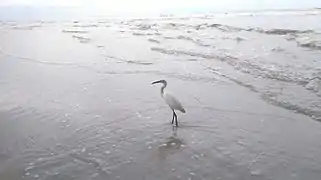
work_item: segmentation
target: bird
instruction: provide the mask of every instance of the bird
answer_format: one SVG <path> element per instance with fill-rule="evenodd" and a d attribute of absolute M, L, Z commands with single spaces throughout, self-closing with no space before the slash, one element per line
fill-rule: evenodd
<path fill-rule="evenodd" d="M 164 90 L 167 86 L 167 81 L 165 80 L 160 80 L 152 82 L 152 86 L 154 84 L 160 83 L 163 84 L 161 88 L 161 96 L 165 101 L 165 103 L 169 106 L 173 113 L 172 124 L 174 124 L 174 118 L 175 120 L 175 124 L 177 128 L 178 126 L 177 116 L 175 110 L 178 110 L 184 113 L 186 112 L 179 100 L 174 97 L 174 96 L 169 93 L 164 91 Z"/>

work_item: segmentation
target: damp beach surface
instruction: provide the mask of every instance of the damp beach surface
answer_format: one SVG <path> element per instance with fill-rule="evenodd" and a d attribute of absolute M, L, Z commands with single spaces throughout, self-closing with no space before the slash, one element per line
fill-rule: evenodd
<path fill-rule="evenodd" d="M 37 180 L 70 180 L 142 179 L 241 180 L 259 179 L 266 180 L 321 180 L 321 41 L 320 10 L 309 11 L 214 14 L 201 15 L 190 17 L 167 17 L 132 19 L 113 19 L 67 22 L 0 22 L 0 180 Z M 184 105 L 187 114 L 178 113 L 179 128 L 175 128 L 170 124 L 172 113 L 160 97 L 160 87 L 150 82 L 166 78 L 169 89 Z"/>

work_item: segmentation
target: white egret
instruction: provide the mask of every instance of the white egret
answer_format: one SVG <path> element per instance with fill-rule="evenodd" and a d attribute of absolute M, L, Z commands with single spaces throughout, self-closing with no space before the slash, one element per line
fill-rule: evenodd
<path fill-rule="evenodd" d="M 174 119 L 175 119 L 175 123 L 177 127 L 178 126 L 177 117 L 175 110 L 178 110 L 184 113 L 186 112 L 181 103 L 175 97 L 170 94 L 166 92 L 164 92 L 165 87 L 166 89 L 167 83 L 165 80 L 160 80 L 158 81 L 152 82 L 152 84 L 161 83 L 164 85 L 161 88 L 161 95 L 164 100 L 165 100 L 166 104 L 170 107 L 173 112 L 172 124 L 174 123 Z"/>

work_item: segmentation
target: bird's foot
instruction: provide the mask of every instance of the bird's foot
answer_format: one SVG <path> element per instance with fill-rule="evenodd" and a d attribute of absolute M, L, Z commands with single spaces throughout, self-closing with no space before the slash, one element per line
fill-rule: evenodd
<path fill-rule="evenodd" d="M 178 124 L 176 124 L 172 123 L 172 126 L 175 127 L 179 127 Z"/>

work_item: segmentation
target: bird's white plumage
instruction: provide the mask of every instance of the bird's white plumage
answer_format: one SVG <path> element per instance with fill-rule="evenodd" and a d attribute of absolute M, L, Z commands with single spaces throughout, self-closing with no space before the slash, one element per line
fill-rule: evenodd
<path fill-rule="evenodd" d="M 170 108 L 174 110 L 178 110 L 184 113 L 185 113 L 185 110 L 182 105 L 179 101 L 178 99 L 177 99 L 169 93 L 165 92 L 163 96 L 164 99 L 166 103 Z"/>
<path fill-rule="evenodd" d="M 168 93 L 164 91 L 167 85 L 167 81 L 165 80 L 161 80 L 153 82 L 152 83 L 152 84 L 161 83 L 164 85 L 161 88 L 161 95 L 163 99 L 164 99 L 166 103 L 172 110 L 173 114 L 173 118 L 171 122 L 173 124 L 174 124 L 174 119 L 175 121 L 176 126 L 178 126 L 177 116 L 175 112 L 175 110 L 178 110 L 182 112 L 183 113 L 185 113 L 185 110 L 180 102 L 175 97 Z"/>

